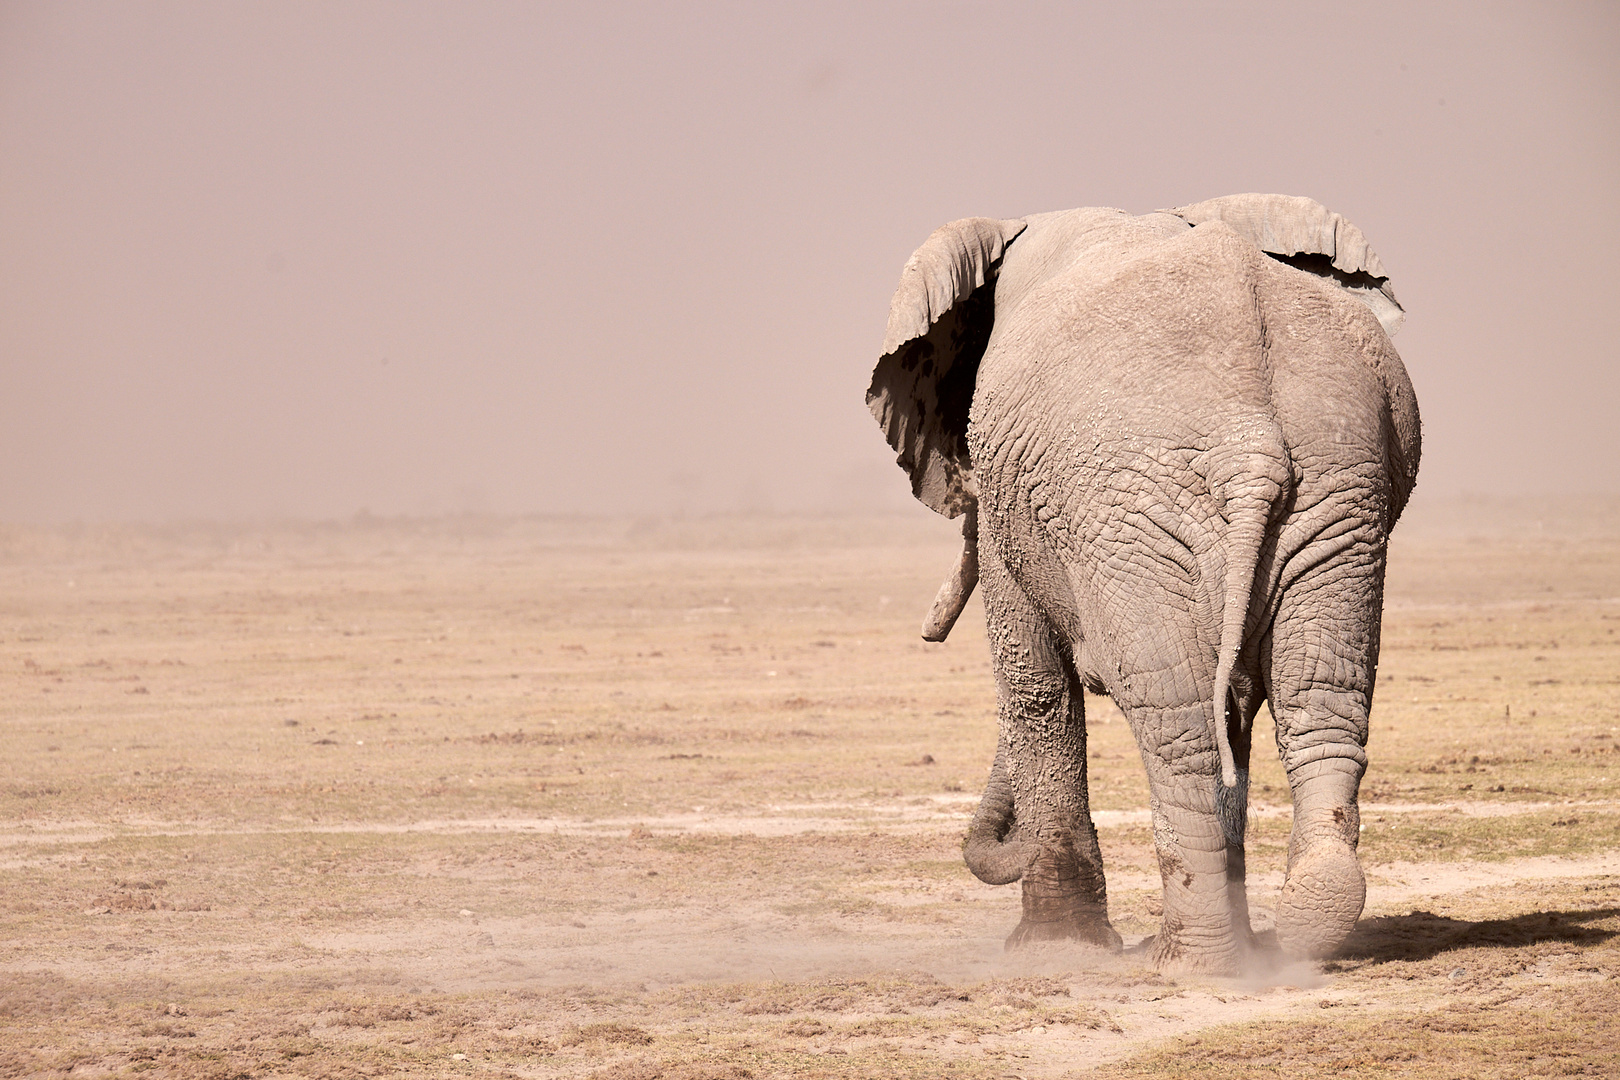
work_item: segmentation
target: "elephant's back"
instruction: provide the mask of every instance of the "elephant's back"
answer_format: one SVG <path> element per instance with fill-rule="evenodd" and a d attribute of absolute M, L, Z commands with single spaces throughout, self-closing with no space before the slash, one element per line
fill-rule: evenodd
<path fill-rule="evenodd" d="M 1257 298 L 1268 258 L 1221 223 L 1171 233 L 1144 231 L 1095 244 L 1084 258 L 1038 286 L 996 325 L 980 365 L 972 418 L 985 448 L 1023 443 L 1062 444 L 1078 456 L 1127 466 L 1132 458 L 1160 456 L 1172 449 L 1208 450 L 1245 437 L 1272 415 L 1264 346 L 1265 329 Z"/>
<path fill-rule="evenodd" d="M 1393 471 L 1409 478 L 1415 474 L 1418 439 L 1416 404 L 1404 367 L 1378 320 L 1364 304 L 1320 278 L 1272 259 L 1218 220 L 1189 229 L 1117 228 L 1089 244 L 1085 255 L 1035 288 L 1003 317 L 1000 311 L 980 365 L 972 417 L 985 447 L 1059 443 L 1107 468 L 1182 452 L 1217 453 L 1221 447 L 1251 443 L 1257 428 L 1280 430 L 1287 448 L 1335 440 L 1362 444 Z"/>

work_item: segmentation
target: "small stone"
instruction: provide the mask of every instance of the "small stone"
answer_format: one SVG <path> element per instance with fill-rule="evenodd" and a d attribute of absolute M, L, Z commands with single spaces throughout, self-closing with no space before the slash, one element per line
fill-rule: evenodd
<path fill-rule="evenodd" d="M 1467 973 L 1466 969 L 1462 968 L 1457 968 L 1449 973 L 1448 978 L 1455 980 L 1465 977 Z"/>
<path fill-rule="evenodd" d="M 461 909 L 458 914 L 463 917 L 468 917 L 474 914 L 471 910 L 467 909 Z"/>
<path fill-rule="evenodd" d="M 453 1058 L 451 1059 L 460 1061 L 468 1059 L 466 1053 L 457 1053 L 450 1056 Z"/>

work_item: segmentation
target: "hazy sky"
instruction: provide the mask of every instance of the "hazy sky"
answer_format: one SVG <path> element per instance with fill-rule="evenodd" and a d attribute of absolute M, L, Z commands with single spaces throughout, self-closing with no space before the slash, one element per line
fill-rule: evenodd
<path fill-rule="evenodd" d="M 1620 7 L 1613 4 L 1275 4 L 336 4 L 0 4 L 0 521 L 457 512 L 651 512 L 903 505 L 908 490 L 862 400 L 901 265 L 932 229 L 950 219 L 1107 204 L 1141 212 L 1246 190 L 1310 195 L 1362 226 L 1410 314 L 1398 339 L 1426 420 L 1420 494 L 1620 491 Z"/>

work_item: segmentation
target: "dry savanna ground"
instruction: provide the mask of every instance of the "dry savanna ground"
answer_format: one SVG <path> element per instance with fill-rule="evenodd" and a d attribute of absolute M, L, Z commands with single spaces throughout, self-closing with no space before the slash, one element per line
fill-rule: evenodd
<path fill-rule="evenodd" d="M 957 547 L 951 525 L 925 515 L 854 520 L 352 522 L 322 527 L 0 530 L 0 1075 L 189 1077 L 362 1076 L 726 1077 L 1620 1076 L 1620 505 L 1453 504 L 1419 505 L 1394 545 L 1363 819 L 1369 908 L 1342 954 L 1320 966 L 1272 966 L 1240 979 L 1164 979 L 1130 950 L 1116 957 L 1077 947 L 1007 955 L 1000 943 L 1017 919 L 1018 888 L 982 886 L 961 865 L 958 843 L 994 746 L 993 693 L 977 600 L 946 645 L 924 645 L 916 628 Z M 1106 699 L 1088 700 L 1091 768 L 1115 924 L 1133 945 L 1154 930 L 1158 891 L 1142 769 L 1127 729 Z M 1251 900 L 1262 932 L 1280 881 L 1290 808 L 1262 716 L 1253 798 Z"/>

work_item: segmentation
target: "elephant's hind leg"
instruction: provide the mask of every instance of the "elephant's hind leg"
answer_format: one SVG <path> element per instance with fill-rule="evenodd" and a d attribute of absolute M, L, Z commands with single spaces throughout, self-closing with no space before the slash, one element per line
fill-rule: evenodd
<path fill-rule="evenodd" d="M 1235 741 L 1239 784 L 1230 790 L 1222 785 L 1209 732 L 1210 703 L 1194 697 L 1180 705 L 1126 700 L 1125 710 L 1141 747 L 1149 781 L 1154 838 L 1163 888 L 1164 919 L 1151 947 L 1152 964 L 1161 971 L 1225 975 L 1236 974 L 1252 942 L 1245 889 L 1244 834 L 1248 783 L 1247 746 Z"/>
<path fill-rule="evenodd" d="M 985 800 L 968 841 L 970 867 L 988 880 L 1012 880 L 1011 876 L 989 877 L 974 862 L 975 844 L 1009 846 L 1020 853 L 1023 918 L 1006 942 L 1009 948 L 1044 940 L 1075 939 L 1117 949 L 1122 941 L 1108 920 L 1105 880 L 1096 832 L 1089 811 L 1082 688 L 1068 648 L 1008 573 L 998 554 L 987 544 L 981 554 L 981 579 L 998 693 L 999 739 L 997 759 Z"/>
<path fill-rule="evenodd" d="M 1280 755 L 1292 789 L 1294 814 L 1285 884 L 1277 908 L 1277 940 L 1286 952 L 1308 958 L 1331 955 L 1353 928 L 1364 906 L 1366 883 L 1356 855 L 1359 837 L 1358 788 L 1367 760 L 1364 750 L 1379 640 L 1384 546 L 1372 535 L 1363 542 L 1350 543 L 1340 556 L 1321 562 L 1288 588 L 1263 651 L 1270 674 L 1270 693 Z"/>
<path fill-rule="evenodd" d="M 1223 783 L 1213 731 L 1213 663 L 1191 620 L 1173 603 L 1173 594 L 1144 589 L 1129 608 L 1135 618 L 1114 620 L 1110 645 L 1119 650 L 1120 677 L 1109 687 L 1135 734 L 1149 783 L 1154 845 L 1163 886 L 1163 919 L 1149 952 L 1155 968 L 1168 972 L 1229 975 L 1238 973 L 1253 943 L 1246 894 L 1244 845 L 1247 817 L 1249 740 L 1240 724 L 1229 729 L 1237 782 L 1229 788 Z M 1240 665 L 1230 694 L 1235 716 L 1251 716 L 1258 705 L 1248 666 Z"/>

